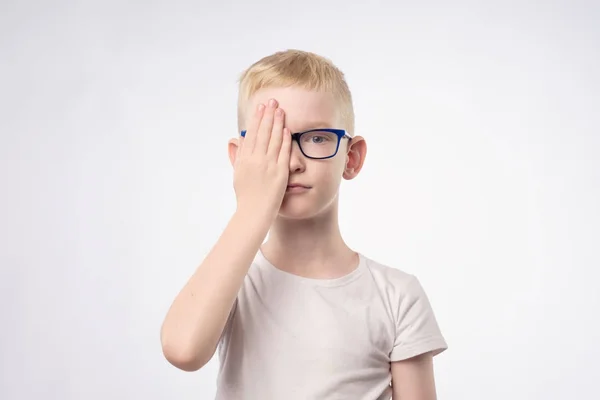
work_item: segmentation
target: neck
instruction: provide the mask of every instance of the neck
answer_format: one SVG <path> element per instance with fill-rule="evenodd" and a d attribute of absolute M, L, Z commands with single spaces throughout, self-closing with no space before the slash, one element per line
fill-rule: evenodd
<path fill-rule="evenodd" d="M 308 219 L 299 220 L 277 217 L 270 230 L 268 240 L 262 245 L 261 249 L 266 258 L 277 267 L 288 272 L 303 276 L 318 278 L 332 278 L 344 275 L 356 267 L 357 255 L 346 244 L 341 235 L 338 220 L 338 205 L 336 200 L 327 210 L 315 217 Z"/>

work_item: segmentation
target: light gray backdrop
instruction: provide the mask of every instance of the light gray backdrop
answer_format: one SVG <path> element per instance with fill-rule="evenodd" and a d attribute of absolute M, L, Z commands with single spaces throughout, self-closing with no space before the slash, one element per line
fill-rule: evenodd
<path fill-rule="evenodd" d="M 435 361 L 440 400 L 518 400 L 599 399 L 599 308 L 600 100 L 600 9 L 598 2 L 568 1 L 375 2 L 369 5 L 340 1 L 249 2 L 167 1 L 3 1 L 0 6 L 0 313 L 0 399 L 94 400 L 117 399 L 210 399 L 215 393 L 217 358 L 198 373 L 179 372 L 162 358 L 158 331 L 170 302 L 214 243 L 235 207 L 225 141 L 236 134 L 236 76 L 252 62 L 279 49 L 298 48 L 328 56 L 345 72 L 355 97 L 357 133 L 368 138 L 368 160 L 359 178 L 342 186 L 341 219 L 343 232 L 350 245 L 376 260 L 418 275 L 429 294 L 450 349 Z"/>

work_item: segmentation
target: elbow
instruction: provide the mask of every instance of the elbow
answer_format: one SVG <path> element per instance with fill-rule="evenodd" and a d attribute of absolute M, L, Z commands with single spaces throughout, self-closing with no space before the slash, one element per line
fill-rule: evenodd
<path fill-rule="evenodd" d="M 193 372 L 197 371 L 206 365 L 210 359 L 200 356 L 191 351 L 189 351 L 164 343 L 162 345 L 162 351 L 165 358 L 170 364 L 181 370 L 188 372 Z"/>
<path fill-rule="evenodd" d="M 166 360 L 172 365 L 181 370 L 188 372 L 193 372 L 198 370 L 204 366 L 204 364 L 197 361 L 194 357 L 190 357 L 190 355 L 179 352 L 167 346 L 163 346 L 163 354 Z"/>
<path fill-rule="evenodd" d="M 213 356 L 203 355 L 203 351 L 198 351 L 191 346 L 182 345 L 182 341 L 169 339 L 162 335 L 161 340 L 162 353 L 167 361 L 172 365 L 181 370 L 188 372 L 193 372 L 197 371 L 206 365 Z"/>

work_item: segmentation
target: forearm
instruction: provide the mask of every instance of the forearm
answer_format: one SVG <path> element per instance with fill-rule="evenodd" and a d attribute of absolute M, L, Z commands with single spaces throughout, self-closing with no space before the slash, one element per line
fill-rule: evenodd
<path fill-rule="evenodd" d="M 269 229 L 269 220 L 249 213 L 238 211 L 233 216 L 215 245 L 175 299 L 166 316 L 161 331 L 161 339 L 164 356 L 174 365 L 185 370 L 197 370 L 207 363 L 213 355 L 227 320 L 230 311 L 249 268 Z"/>

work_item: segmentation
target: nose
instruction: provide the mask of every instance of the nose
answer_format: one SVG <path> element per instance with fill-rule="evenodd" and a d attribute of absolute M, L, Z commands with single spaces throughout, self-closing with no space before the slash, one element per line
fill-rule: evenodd
<path fill-rule="evenodd" d="M 290 156 L 289 169 L 290 173 L 299 173 L 305 171 L 305 158 L 300 149 L 298 142 L 293 140 L 292 144 L 292 148 Z"/>

